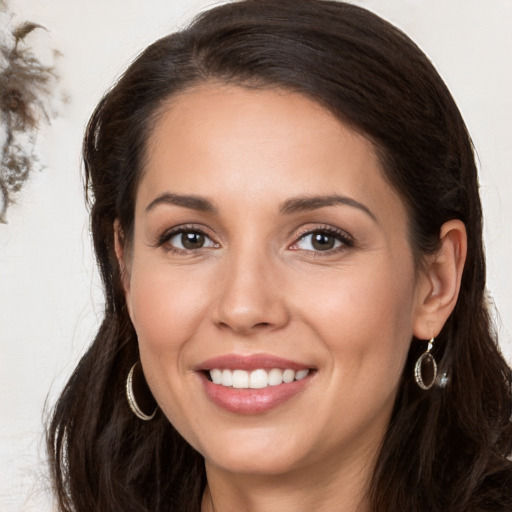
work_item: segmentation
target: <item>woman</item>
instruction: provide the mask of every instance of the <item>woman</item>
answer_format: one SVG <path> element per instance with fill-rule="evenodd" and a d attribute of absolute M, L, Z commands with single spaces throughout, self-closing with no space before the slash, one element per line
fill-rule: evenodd
<path fill-rule="evenodd" d="M 377 16 L 349 4 L 316 0 L 249 0 L 217 7 L 200 16 L 189 28 L 156 42 L 139 57 L 97 107 L 87 130 L 84 152 L 94 242 L 106 292 L 106 315 L 94 343 L 81 361 L 58 402 L 48 435 L 58 498 L 62 510 L 305 511 L 512 511 L 511 372 L 497 349 L 485 301 L 485 264 L 481 238 L 482 222 L 476 170 L 471 143 L 457 107 L 429 61 L 407 37 Z"/>

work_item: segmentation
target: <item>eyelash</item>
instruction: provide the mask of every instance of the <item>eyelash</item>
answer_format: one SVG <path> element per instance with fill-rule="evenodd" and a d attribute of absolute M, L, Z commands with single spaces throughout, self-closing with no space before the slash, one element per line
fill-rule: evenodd
<path fill-rule="evenodd" d="M 210 247 L 203 247 L 196 249 L 183 249 L 170 245 L 169 242 L 172 238 L 181 234 L 190 233 L 201 235 L 210 240 L 211 240 L 215 247 L 219 247 L 219 244 L 213 241 L 211 237 L 205 232 L 205 230 L 195 225 L 182 225 L 165 232 L 159 237 L 157 242 L 155 245 L 158 247 L 163 247 L 166 252 L 172 252 L 178 254 L 189 254 L 203 249 L 207 249 Z"/>
<path fill-rule="evenodd" d="M 353 237 L 343 230 L 337 229 L 330 226 L 316 226 L 313 228 L 305 229 L 295 237 L 295 241 L 288 247 L 292 250 L 300 250 L 318 255 L 328 255 L 345 250 L 355 245 Z M 202 228 L 194 225 L 183 225 L 165 232 L 159 237 L 155 246 L 159 247 L 163 247 L 166 252 L 172 252 L 178 254 L 189 254 L 200 250 L 219 247 L 219 244 L 212 239 Z M 332 237 L 341 244 L 337 247 L 325 250 L 311 250 L 296 248 L 292 248 L 308 237 L 316 233 L 326 235 Z M 185 233 L 191 233 L 203 236 L 211 241 L 213 245 L 194 249 L 183 249 L 170 245 L 169 242 L 172 238 Z"/>
<path fill-rule="evenodd" d="M 296 246 L 300 242 L 304 240 L 309 236 L 316 234 L 326 235 L 333 238 L 340 243 L 340 245 L 327 250 L 306 250 L 298 248 L 292 250 L 301 250 L 312 253 L 316 256 L 330 255 L 347 249 L 348 248 L 354 247 L 355 243 L 353 237 L 346 232 L 340 229 L 334 228 L 330 226 L 314 226 L 316 227 L 306 229 L 296 237 L 296 240 L 290 247 Z"/>

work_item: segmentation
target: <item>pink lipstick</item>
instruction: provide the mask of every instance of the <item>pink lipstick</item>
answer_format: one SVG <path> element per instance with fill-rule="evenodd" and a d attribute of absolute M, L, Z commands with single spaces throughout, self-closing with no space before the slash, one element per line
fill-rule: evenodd
<path fill-rule="evenodd" d="M 308 384 L 315 370 L 309 365 L 267 354 L 242 355 L 234 354 L 229 354 L 204 361 L 196 369 L 201 378 L 203 386 L 208 397 L 217 405 L 233 413 L 246 414 L 256 414 L 264 412 L 278 406 L 302 391 Z"/>

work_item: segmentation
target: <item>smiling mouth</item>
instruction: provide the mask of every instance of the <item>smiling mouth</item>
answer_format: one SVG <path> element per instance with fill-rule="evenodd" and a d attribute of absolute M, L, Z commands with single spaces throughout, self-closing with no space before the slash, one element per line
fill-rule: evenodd
<path fill-rule="evenodd" d="M 230 388 L 241 389 L 260 389 L 287 384 L 304 379 L 309 375 L 311 369 L 303 369 L 296 371 L 292 369 L 287 369 L 273 368 L 269 370 L 261 369 L 256 369 L 252 371 L 248 371 L 240 369 L 212 369 L 205 372 L 208 380 L 217 385 Z"/>
<path fill-rule="evenodd" d="M 255 415 L 265 413 L 287 402 L 309 388 L 318 369 L 306 363 L 280 357 L 270 354 L 260 353 L 258 354 L 226 354 L 206 360 L 196 366 L 195 371 L 201 375 L 203 388 L 208 398 L 217 406 L 231 413 L 246 415 Z"/>

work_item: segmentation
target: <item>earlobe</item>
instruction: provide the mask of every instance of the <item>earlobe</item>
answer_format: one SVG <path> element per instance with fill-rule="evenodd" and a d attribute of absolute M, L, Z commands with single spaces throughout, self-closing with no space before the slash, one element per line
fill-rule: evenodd
<path fill-rule="evenodd" d="M 458 298 L 467 249 L 467 237 L 464 223 L 456 219 L 447 222 L 441 227 L 440 236 L 440 248 L 436 253 L 427 258 L 425 272 L 423 281 L 424 285 L 420 287 L 417 306 L 417 312 L 414 325 L 414 336 L 420 339 L 429 339 L 438 335 L 454 308 Z"/>

